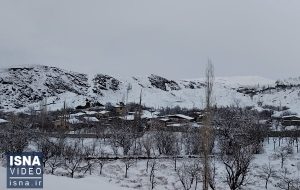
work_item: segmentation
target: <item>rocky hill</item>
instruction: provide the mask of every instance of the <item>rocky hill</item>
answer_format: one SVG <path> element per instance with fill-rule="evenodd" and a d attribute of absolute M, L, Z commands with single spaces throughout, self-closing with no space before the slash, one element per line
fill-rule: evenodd
<path fill-rule="evenodd" d="M 100 102 L 104 104 L 108 102 L 115 103 L 122 101 L 138 102 L 141 91 L 143 104 L 153 107 L 173 107 L 177 105 L 184 107 L 204 107 L 204 100 L 205 83 L 203 79 L 171 80 L 154 74 L 146 77 L 131 77 L 122 79 L 103 74 L 98 74 L 94 76 L 67 71 L 56 67 L 42 66 L 32 66 L 9 68 L 0 70 L 0 108 L 6 111 L 21 110 L 25 110 L 31 107 L 38 109 L 41 101 L 46 99 L 49 109 L 60 109 L 65 100 L 69 106 L 73 107 L 84 104 L 86 99 Z M 285 79 L 276 81 L 254 76 L 246 77 L 230 77 L 216 78 L 214 86 L 214 101 L 216 105 L 221 106 L 233 105 L 246 106 L 253 106 L 259 109 L 269 106 L 284 106 L 289 107 L 292 112 L 300 113 L 300 78 Z"/>

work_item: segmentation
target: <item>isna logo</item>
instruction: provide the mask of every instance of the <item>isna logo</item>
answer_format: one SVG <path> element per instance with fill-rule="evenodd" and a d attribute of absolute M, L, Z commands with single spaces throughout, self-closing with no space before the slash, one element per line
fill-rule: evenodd
<path fill-rule="evenodd" d="M 42 155 L 44 155 L 40 152 L 24 152 L 20 153 L 7 153 L 7 188 L 43 188 L 43 174 Z"/>

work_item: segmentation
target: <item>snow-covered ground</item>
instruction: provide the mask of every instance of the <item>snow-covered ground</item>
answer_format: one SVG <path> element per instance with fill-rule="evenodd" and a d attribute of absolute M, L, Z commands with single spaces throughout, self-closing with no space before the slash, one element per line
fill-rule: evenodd
<path fill-rule="evenodd" d="M 84 178 L 80 179 L 72 179 L 67 177 L 63 177 L 50 175 L 44 175 L 44 185 L 43 189 L 46 190 L 57 190 L 61 189 L 80 190 L 91 190 L 95 189 L 116 190 L 121 190 L 125 188 L 117 184 L 112 183 L 106 178 L 95 176 L 88 176 Z M 6 190 L 6 168 L 0 167 L 0 189 L 2 190 Z"/>
<path fill-rule="evenodd" d="M 99 168 L 95 168 L 92 175 L 87 174 L 82 178 L 74 179 L 63 176 L 56 176 L 45 174 L 44 177 L 44 189 L 48 190 L 65 189 L 67 188 L 71 190 L 79 190 L 86 189 L 84 190 L 104 189 L 108 190 L 131 189 L 139 189 L 146 190 L 150 189 L 149 172 L 146 171 L 146 160 L 139 160 L 134 163 L 134 165 L 129 169 L 128 178 L 124 178 L 124 163 L 121 161 L 111 161 L 104 166 L 102 175 L 99 175 Z M 264 143 L 264 152 L 261 154 L 257 154 L 251 165 L 251 169 L 249 175 L 249 183 L 245 189 L 255 190 L 264 189 L 265 181 L 259 177 L 263 164 L 269 165 L 276 171 L 278 176 L 283 175 L 281 168 L 281 164 L 279 159 L 274 158 L 274 148 L 273 139 L 269 138 L 269 144 L 267 140 Z M 155 188 L 160 190 L 165 189 L 172 190 L 183 189 L 174 168 L 174 160 L 170 159 L 159 159 L 157 162 L 157 166 L 155 172 L 155 179 L 156 183 Z M 296 148 L 294 145 L 294 153 L 290 155 L 284 163 L 284 168 L 287 168 L 288 173 L 287 177 L 300 180 L 300 153 L 296 153 Z M 217 172 L 216 176 L 217 182 L 217 189 L 221 190 L 225 190 L 229 189 L 225 182 L 226 172 L 223 165 L 220 161 L 216 161 L 216 166 Z M 6 179 L 6 169 L 0 166 L 0 189 L 5 189 Z M 280 189 L 276 186 L 280 180 L 279 178 L 272 178 L 268 185 L 268 190 L 275 190 Z M 191 164 L 196 159 L 179 159 L 177 165 L 177 170 L 184 164 Z M 281 147 L 286 146 L 287 142 L 284 138 L 281 143 Z M 279 149 L 278 139 L 276 139 L 275 145 L 275 149 Z M 201 184 L 198 184 L 198 189 L 201 189 Z"/>

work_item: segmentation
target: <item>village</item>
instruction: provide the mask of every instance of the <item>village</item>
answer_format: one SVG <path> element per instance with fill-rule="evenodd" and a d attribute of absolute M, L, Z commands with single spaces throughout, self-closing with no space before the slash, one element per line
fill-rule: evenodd
<path fill-rule="evenodd" d="M 42 152 L 44 156 L 43 161 L 45 175 L 66 176 L 72 178 L 86 178 L 97 175 L 110 179 L 115 183 L 122 183 L 123 187 L 143 189 L 191 189 L 185 187 L 197 187 L 198 183 L 202 183 L 202 177 L 198 172 L 202 170 L 203 135 L 205 131 L 205 125 L 207 114 L 206 110 L 179 108 L 181 107 L 154 109 L 144 106 L 140 103 L 130 103 L 126 104 L 122 102 L 115 104 L 108 103 L 104 105 L 98 102 L 92 102 L 86 99 L 86 105 L 79 105 L 75 108 L 68 108 L 65 103 L 62 109 L 55 111 L 47 111 L 47 104 L 43 104 L 38 110 L 31 109 L 28 113 L 17 113 L 1 112 L 0 127 L 0 141 L 1 159 L 5 159 L 4 152 L 15 152 L 33 150 Z M 246 168 L 251 167 L 247 163 L 252 162 L 260 165 L 260 157 L 264 156 L 263 169 L 266 165 L 266 156 L 275 157 L 269 162 L 275 165 L 277 173 L 281 173 L 285 167 L 294 172 L 296 164 L 296 158 L 299 153 L 300 119 L 297 115 L 289 115 L 289 111 L 279 115 L 275 112 L 266 110 L 259 112 L 250 108 L 232 107 L 212 108 L 214 115 L 213 121 L 214 135 L 212 150 L 212 158 L 216 165 L 210 165 L 215 172 L 211 174 L 218 182 L 215 187 L 220 187 L 230 183 L 222 180 L 227 175 L 221 172 L 225 170 L 223 163 L 231 162 L 231 157 L 228 161 L 223 155 L 231 155 L 234 148 L 234 143 L 242 143 L 251 144 L 251 151 L 235 158 Z M 285 180 L 292 180 L 293 185 L 299 182 L 291 175 L 284 177 L 274 177 L 273 187 L 286 184 Z M 247 172 L 239 174 L 233 174 L 241 177 L 252 178 L 263 182 L 263 178 Z M 253 171 L 260 172 L 254 168 Z M 281 164 L 278 164 L 281 157 Z"/>
<path fill-rule="evenodd" d="M 107 103 L 104 105 L 98 102 L 92 102 L 86 98 L 86 105 L 79 105 L 75 108 L 69 108 L 65 105 L 61 110 L 53 111 L 48 111 L 46 103 L 36 110 L 32 109 L 28 112 L 22 113 L 0 112 L 0 125 L 6 125 L 15 124 L 22 121 L 30 125 L 30 128 L 37 128 L 43 131 L 53 132 L 62 131 L 70 135 L 75 134 L 95 135 L 99 133 L 105 134 L 105 130 L 112 126 L 117 122 L 123 122 L 140 132 L 152 130 L 160 130 L 178 132 L 188 131 L 190 129 L 199 129 L 203 124 L 205 114 L 205 110 L 201 110 L 196 108 L 190 109 L 181 108 L 178 106 L 171 108 L 166 108 L 156 109 L 144 106 L 142 104 L 134 103 L 125 104 L 123 101 L 115 104 Z M 266 130 L 276 132 L 281 131 L 296 131 L 300 130 L 300 116 L 287 112 L 284 114 L 274 114 L 274 112 L 269 110 L 263 110 L 262 112 L 258 112 L 259 116 L 257 122 L 265 126 Z"/>
<path fill-rule="evenodd" d="M 69 107 L 66 101 L 56 109 L 50 106 L 55 102 L 47 101 L 47 97 L 40 101 L 38 106 L 28 106 L 26 110 L 18 110 L 14 112 L 0 111 L 0 163 L 6 163 L 5 153 L 26 152 L 37 152 L 41 154 L 41 159 L 44 174 L 78 179 L 91 177 L 108 179 L 126 188 L 141 189 L 182 189 L 186 190 L 209 187 L 214 190 L 226 186 L 232 190 L 240 189 L 245 186 L 255 189 L 263 187 L 268 188 L 268 182 L 271 187 L 290 190 L 290 186 L 299 188 L 300 182 L 295 173 L 300 170 L 299 154 L 300 118 L 286 106 L 264 105 L 262 101 L 250 106 L 240 106 L 238 101 L 233 101 L 233 104 L 226 106 L 217 106 L 213 101 L 212 95 L 213 89 L 213 64 L 207 64 L 205 92 L 205 108 L 186 108 L 178 106 L 170 107 L 153 107 L 143 104 L 141 89 L 138 102 L 100 102 L 95 99 L 86 98 L 77 105 Z M 259 183 L 247 185 L 251 178 Z"/>

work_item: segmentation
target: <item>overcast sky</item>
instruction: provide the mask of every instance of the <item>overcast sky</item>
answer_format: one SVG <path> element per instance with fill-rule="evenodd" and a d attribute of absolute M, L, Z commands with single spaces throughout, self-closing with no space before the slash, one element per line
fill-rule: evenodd
<path fill-rule="evenodd" d="M 25 64 L 39 64 L 56 66 L 66 69 L 90 74 L 99 73 L 105 73 L 123 77 L 136 75 L 141 76 L 154 73 L 167 77 L 177 79 L 202 77 L 208 57 L 212 58 L 217 76 L 250 75 L 257 75 L 275 79 L 293 76 L 300 76 L 300 0 L 148 0 L 18 0 L 0 0 L 0 67 L 6 67 Z"/>

